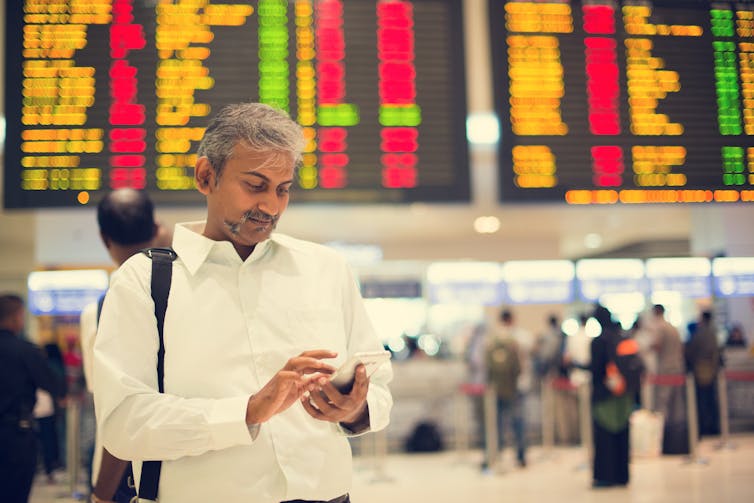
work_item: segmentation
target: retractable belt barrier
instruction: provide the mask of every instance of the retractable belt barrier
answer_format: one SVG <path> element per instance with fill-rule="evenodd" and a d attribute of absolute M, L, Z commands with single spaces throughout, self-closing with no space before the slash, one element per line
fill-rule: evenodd
<path fill-rule="evenodd" d="M 732 448 L 730 441 L 729 404 L 728 401 L 728 382 L 754 382 L 754 371 L 736 370 L 725 370 L 718 373 L 717 380 L 718 402 L 719 415 L 721 439 L 718 448 Z"/>
<path fill-rule="evenodd" d="M 81 404 L 80 397 L 74 396 L 70 396 L 66 408 L 66 430 L 65 434 L 66 442 L 66 460 L 69 494 L 73 499 L 83 499 L 83 495 L 78 489 L 78 483 L 80 475 L 81 463 Z"/>

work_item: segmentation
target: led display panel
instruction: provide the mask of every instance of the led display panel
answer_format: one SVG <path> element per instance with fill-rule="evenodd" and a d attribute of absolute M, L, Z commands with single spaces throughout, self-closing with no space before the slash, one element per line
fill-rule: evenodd
<path fill-rule="evenodd" d="M 496 112 L 500 117 L 502 136 L 499 148 L 500 200 L 505 203 L 536 202 L 564 202 L 568 204 L 754 202 L 754 3 L 741 1 L 659 0 L 510 1 L 490 0 L 491 48 Z"/>
<path fill-rule="evenodd" d="M 230 102 L 259 101 L 287 110 L 303 128 L 307 144 L 294 189 L 293 202 L 391 203 L 469 201 L 469 167 L 465 125 L 466 111 L 461 0 L 261 0 L 255 1 L 169 0 L 20 0 L 6 2 L 6 119 L 4 204 L 8 209 L 92 205 L 110 188 L 131 187 L 148 191 L 157 203 L 198 204 L 202 197 L 194 191 L 193 173 L 196 148 L 212 113 Z"/>

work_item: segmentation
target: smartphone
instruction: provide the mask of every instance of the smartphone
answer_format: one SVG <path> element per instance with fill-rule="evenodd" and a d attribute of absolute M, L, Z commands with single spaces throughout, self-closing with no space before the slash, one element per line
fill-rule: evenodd
<path fill-rule="evenodd" d="M 365 365 L 367 377 L 370 377 L 379 366 L 390 360 L 391 354 L 389 351 L 377 351 L 375 352 L 360 352 L 353 355 L 331 376 L 331 382 L 341 393 L 346 394 L 350 393 L 354 383 L 355 377 L 355 369 L 360 362 Z"/>

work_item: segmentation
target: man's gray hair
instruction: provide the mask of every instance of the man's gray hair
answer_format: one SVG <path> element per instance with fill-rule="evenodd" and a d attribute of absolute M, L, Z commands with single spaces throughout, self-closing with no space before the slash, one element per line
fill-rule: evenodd
<path fill-rule="evenodd" d="M 240 143 L 255 151 L 281 154 L 290 158 L 297 167 L 301 161 L 301 153 L 305 143 L 301 127 L 283 111 L 261 103 L 240 103 L 225 106 L 217 113 L 208 126 L 198 148 L 197 155 L 207 157 L 216 174 L 216 179 L 220 178 L 223 168 L 230 157 L 235 146 Z"/>

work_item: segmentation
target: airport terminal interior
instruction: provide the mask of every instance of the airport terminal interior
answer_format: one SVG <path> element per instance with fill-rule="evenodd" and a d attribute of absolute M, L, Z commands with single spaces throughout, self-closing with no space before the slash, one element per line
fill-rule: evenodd
<path fill-rule="evenodd" d="M 754 181 L 754 5 L 747 2 L 686 0 L 357 0 L 223 1 L 225 17 L 196 17 L 196 29 L 211 40 L 180 48 L 155 50 L 156 31 L 181 29 L 181 22 L 155 14 L 156 4 L 177 4 L 181 1 L 101 0 L 77 22 L 48 18 L 54 3 L 73 10 L 75 1 L 0 0 L 2 119 L 1 135 L 0 292 L 17 292 L 28 302 L 27 337 L 38 344 L 55 343 L 76 362 L 80 310 L 104 293 L 114 267 L 97 231 L 96 204 L 111 187 L 145 188 L 155 201 L 156 218 L 169 237 L 176 223 L 203 220 L 206 206 L 192 183 L 194 154 L 210 111 L 230 102 L 256 100 L 288 108 L 309 139 L 289 204 L 276 231 L 337 249 L 350 263 L 375 330 L 392 356 L 394 405 L 388 430 L 354 439 L 353 503 L 431 499 L 432 503 L 566 500 L 645 503 L 754 501 Z M 536 338 L 545 336 L 551 316 L 567 338 L 598 301 L 609 308 L 626 332 L 660 303 L 685 343 L 703 310 L 713 313 L 725 365 L 717 382 L 718 430 L 696 442 L 690 418 L 683 423 L 688 453 L 661 454 L 662 433 L 642 422 L 632 440 L 631 481 L 626 487 L 592 488 L 588 402 L 566 376 L 540 378 L 526 403 L 527 464 L 517 467 L 510 444 L 486 467 L 481 390 L 470 382 L 468 349 L 476 333 L 497 323 L 502 308 L 513 311 L 517 324 Z M 31 503 L 69 503 L 87 498 L 86 457 L 95 427 L 91 399 L 81 386 L 66 415 L 77 431 L 61 433 L 61 463 L 49 477 L 40 466 L 30 499 Z M 262 39 L 258 26 L 290 29 L 290 57 L 279 58 L 278 38 Z M 137 39 L 98 49 L 96 36 L 113 36 L 116 21 Z M 411 437 L 423 423 L 436 433 L 435 443 L 409 453 Z M 38 27 L 74 27 L 77 49 L 55 45 L 56 34 Z M 171 85 L 170 66 L 188 62 L 199 73 Z M 642 392 L 643 412 L 652 408 L 653 387 L 669 386 L 668 381 L 648 379 Z M 340 46 L 316 30 L 327 19 L 339 28 Z M 134 15 L 120 22 L 106 14 L 116 4 Z M 46 71 L 54 68 L 71 81 L 50 84 Z M 132 76 L 120 79 L 105 71 L 111 64 Z M 283 84 L 276 80 L 281 64 L 290 75 Z M 61 86 L 48 97 L 46 85 Z"/>

